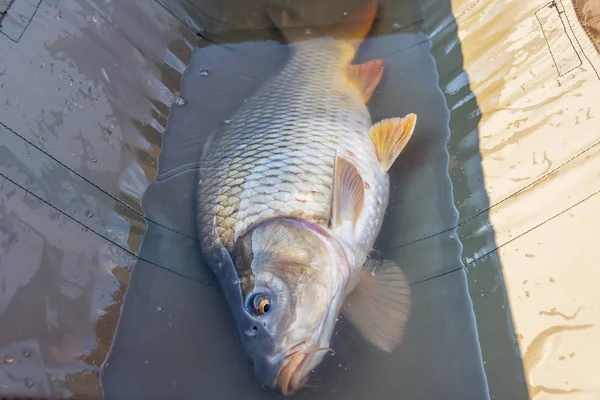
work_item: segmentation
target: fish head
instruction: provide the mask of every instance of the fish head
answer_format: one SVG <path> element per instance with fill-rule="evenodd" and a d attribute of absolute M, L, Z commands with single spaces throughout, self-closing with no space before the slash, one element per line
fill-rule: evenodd
<path fill-rule="evenodd" d="M 326 230 L 305 221 L 286 218 L 276 218 L 260 224 L 246 233 L 236 242 L 233 261 L 239 273 L 245 319 L 237 319 L 243 344 L 254 363 L 256 375 L 267 385 L 274 387 L 279 386 L 283 394 L 292 394 L 305 384 L 311 371 L 320 364 L 329 349 L 329 344 L 341 305 L 349 275 L 348 261 L 342 248 Z"/>

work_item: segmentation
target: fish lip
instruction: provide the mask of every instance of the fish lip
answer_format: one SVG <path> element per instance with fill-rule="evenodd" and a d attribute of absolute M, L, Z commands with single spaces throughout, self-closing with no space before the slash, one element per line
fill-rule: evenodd
<path fill-rule="evenodd" d="M 308 358 L 308 356 L 302 352 L 293 352 L 287 356 L 284 363 L 280 369 L 274 384 L 274 386 L 279 386 L 282 393 L 286 396 L 292 395 L 300 389 L 307 381 L 307 377 L 299 377 L 298 372 L 302 370 L 304 364 Z"/>
<path fill-rule="evenodd" d="M 302 350 L 307 348 L 307 341 L 305 340 L 297 344 L 289 349 L 288 353 L 284 358 L 273 385 L 274 387 L 279 386 L 283 394 L 287 396 L 293 394 L 301 387 L 304 382 L 298 385 L 297 372 L 300 371 L 304 363 L 308 357 L 306 353 Z"/>
<path fill-rule="evenodd" d="M 334 351 L 328 347 L 310 347 L 306 340 L 291 348 L 287 355 L 284 358 L 273 385 L 273 387 L 279 386 L 284 395 L 292 395 L 305 385 L 308 380 L 308 376 L 313 368 L 305 368 L 311 359 L 314 359 L 316 353 L 324 351 Z"/>

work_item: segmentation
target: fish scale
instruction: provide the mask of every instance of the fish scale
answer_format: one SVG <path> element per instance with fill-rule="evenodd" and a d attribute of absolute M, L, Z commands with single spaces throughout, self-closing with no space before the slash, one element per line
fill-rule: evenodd
<path fill-rule="evenodd" d="M 335 158 L 337 154 L 347 154 L 371 190 L 365 193 L 365 212 L 361 219 L 368 230 L 362 235 L 366 238 L 380 226 L 381 210 L 386 206 L 388 185 L 387 175 L 380 170 L 373 144 L 368 132 L 371 122 L 368 110 L 357 91 L 347 80 L 341 49 L 332 40 L 312 40 L 294 44 L 292 57 L 286 66 L 242 105 L 223 128 L 204 163 L 212 167 L 202 169 L 199 190 L 199 206 L 200 230 L 204 247 L 220 243 L 230 252 L 236 239 L 254 225 L 272 217 L 296 217 L 325 226 L 330 222 Z"/>
<path fill-rule="evenodd" d="M 255 371 L 265 385 L 280 387 L 283 394 L 292 394 L 305 384 L 309 373 L 322 362 L 340 312 L 369 341 L 381 350 L 391 351 L 400 343 L 410 308 L 410 287 L 400 268 L 390 260 L 366 260 L 379 231 L 388 200 L 389 182 L 388 171 L 412 135 L 417 115 L 386 119 L 372 126 L 366 103 L 379 83 L 383 72 L 382 59 L 350 65 L 375 16 L 377 0 L 368 0 L 364 6 L 317 40 L 289 27 L 292 16 L 285 10 L 268 8 L 269 16 L 291 42 L 292 56 L 284 68 L 241 105 L 214 138 L 214 145 L 206 152 L 199 174 L 197 222 L 203 256 L 218 278 L 234 315 L 241 340 L 254 363 Z"/>

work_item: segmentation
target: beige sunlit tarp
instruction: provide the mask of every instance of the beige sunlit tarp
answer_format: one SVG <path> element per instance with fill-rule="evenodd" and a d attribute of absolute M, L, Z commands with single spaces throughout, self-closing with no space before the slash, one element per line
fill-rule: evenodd
<path fill-rule="evenodd" d="M 452 6 L 457 19 L 468 81 L 481 109 L 479 136 L 485 184 L 491 205 L 490 219 L 494 227 L 517 336 L 531 398 L 600 399 L 600 345 L 600 297 L 597 292 L 597 284 L 600 280 L 600 267 L 596 252 L 600 222 L 600 110 L 600 58 L 592 42 L 580 25 L 572 1 L 522 0 L 503 1 L 455 0 Z"/>

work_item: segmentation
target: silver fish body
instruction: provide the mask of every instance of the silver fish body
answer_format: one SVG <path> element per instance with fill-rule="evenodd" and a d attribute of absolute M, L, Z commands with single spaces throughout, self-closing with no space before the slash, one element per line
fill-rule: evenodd
<path fill-rule="evenodd" d="M 389 177 L 379 166 L 373 142 L 368 133 L 372 124 L 369 112 L 355 87 L 349 84 L 345 72 L 345 51 L 339 43 L 329 39 L 319 39 L 295 44 L 294 53 L 289 63 L 242 106 L 231 118 L 220 133 L 218 141 L 205 160 L 201 184 L 199 188 L 201 233 L 205 246 L 210 246 L 215 241 L 220 241 L 230 252 L 235 241 L 253 225 L 273 217 L 297 217 L 326 227 L 330 221 L 336 156 L 345 156 L 353 161 L 365 183 L 364 210 L 355 229 L 359 234 L 352 245 L 359 255 L 371 246 L 380 228 L 389 193 Z"/>
<path fill-rule="evenodd" d="M 376 9 L 376 0 L 370 0 L 349 21 L 349 25 L 322 37 L 291 43 L 292 55 L 287 65 L 243 104 L 226 122 L 202 160 L 197 191 L 197 223 L 203 257 L 218 278 L 232 313 L 244 347 L 254 363 L 256 373 L 265 384 L 280 387 L 284 394 L 290 394 L 302 387 L 311 371 L 321 362 L 329 345 L 337 317 L 342 312 L 364 337 L 382 350 L 390 351 L 399 344 L 410 306 L 410 292 L 406 281 L 399 268 L 387 259 L 375 269 L 367 259 L 382 224 L 389 197 L 388 170 L 411 137 L 416 120 L 415 114 L 381 121 L 373 125 L 365 102 L 370 98 L 383 73 L 382 60 L 373 60 L 362 64 L 350 65 L 360 43 L 370 28 Z"/>

